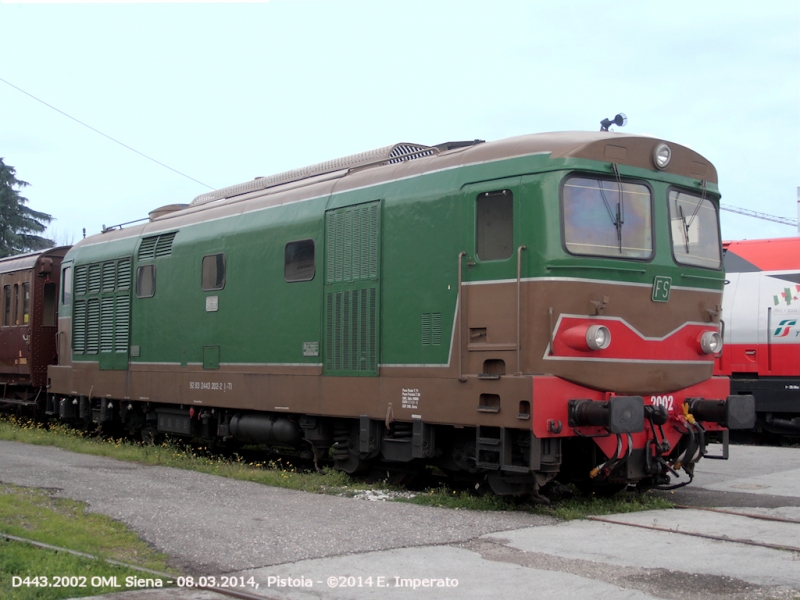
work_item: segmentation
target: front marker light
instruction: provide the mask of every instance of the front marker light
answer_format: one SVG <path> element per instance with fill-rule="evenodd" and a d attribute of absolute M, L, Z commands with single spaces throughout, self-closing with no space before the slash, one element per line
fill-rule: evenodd
<path fill-rule="evenodd" d="M 706 354 L 716 354 L 721 351 L 723 343 L 722 339 L 719 333 L 715 331 L 705 331 L 700 338 L 700 346 L 702 351 Z"/>
<path fill-rule="evenodd" d="M 607 327 L 600 325 L 592 325 L 587 329 L 586 336 L 586 342 L 590 349 L 595 350 L 600 350 L 605 349 L 610 345 L 611 339 L 611 334 Z"/>

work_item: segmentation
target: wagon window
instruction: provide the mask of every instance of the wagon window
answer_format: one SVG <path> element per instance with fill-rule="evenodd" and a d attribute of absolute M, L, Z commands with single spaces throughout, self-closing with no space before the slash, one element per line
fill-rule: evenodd
<path fill-rule="evenodd" d="M 677 263 L 714 269 L 719 269 L 721 264 L 718 215 L 715 206 L 710 199 L 677 190 L 670 190 L 668 200 L 670 215 L 673 255 Z"/>
<path fill-rule="evenodd" d="M 638 259 L 649 259 L 653 254 L 652 215 L 652 195 L 649 188 L 643 184 L 585 177 L 572 177 L 565 181 L 562 191 L 562 208 L 565 248 L 572 254 Z"/>
<path fill-rule="evenodd" d="M 137 298 L 146 298 L 153 297 L 155 293 L 156 283 L 155 265 L 150 264 L 138 267 L 137 271 L 136 290 L 136 294 Z"/>
<path fill-rule="evenodd" d="M 513 196 L 510 189 L 480 194 L 477 199 L 476 208 L 476 253 L 479 259 L 485 261 L 506 259 L 512 256 L 513 250 Z"/>
<path fill-rule="evenodd" d="M 18 325 L 19 301 L 19 285 L 14 283 L 13 300 L 12 325 Z"/>
<path fill-rule="evenodd" d="M 226 273 L 226 266 L 225 255 L 221 253 L 219 254 L 209 255 L 204 257 L 202 263 L 201 288 L 206 291 L 223 289 L 225 285 Z"/>
<path fill-rule="evenodd" d="M 52 283 L 45 283 L 43 289 L 43 302 L 42 325 L 45 326 L 53 326 L 57 325 L 57 318 L 56 320 L 57 310 L 56 301 L 57 299 L 56 284 L 51 282 Z"/>
<path fill-rule="evenodd" d="M 23 307 L 22 322 L 24 324 L 28 324 L 30 319 L 30 283 L 26 282 L 22 284 Z"/>
<path fill-rule="evenodd" d="M 10 319 L 11 311 L 11 289 L 9 285 L 5 285 L 4 288 L 4 320 L 3 322 L 4 326 L 9 326 L 11 323 Z"/>
<path fill-rule="evenodd" d="M 315 275 L 315 242 L 311 239 L 289 242 L 285 247 L 285 260 L 284 273 L 285 281 L 289 282 L 308 281 L 312 280 Z"/>

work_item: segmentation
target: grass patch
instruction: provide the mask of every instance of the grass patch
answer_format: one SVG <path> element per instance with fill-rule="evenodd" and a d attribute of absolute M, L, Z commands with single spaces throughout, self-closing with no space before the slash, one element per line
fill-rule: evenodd
<path fill-rule="evenodd" d="M 320 472 L 297 468 L 290 459 L 260 460 L 246 460 L 238 455 L 227 457 L 210 453 L 207 448 L 174 441 L 155 446 L 118 439 L 106 439 L 89 436 L 56 422 L 47 427 L 11 418 L 0 418 L 0 439 L 43 445 L 56 446 L 70 451 L 103 456 L 150 465 L 157 465 L 191 470 L 273 486 L 309 492 L 351 496 L 362 490 L 393 490 L 391 486 L 359 480 L 344 473 L 327 468 Z M 491 494 L 477 495 L 470 491 L 441 486 L 418 493 L 414 498 L 398 497 L 397 501 L 461 510 L 510 511 L 524 511 L 569 520 L 587 516 L 669 508 L 673 506 L 669 501 L 647 493 L 622 492 L 610 498 L 579 496 L 575 494 L 560 495 L 550 506 L 544 506 Z"/>
<path fill-rule="evenodd" d="M 3 533 L 73 550 L 161 572 L 167 572 L 167 556 L 152 549 L 122 524 L 104 516 L 85 512 L 84 504 L 70 500 L 54 498 L 45 490 L 0 484 L 0 529 Z M 126 588 L 127 577 L 157 579 L 154 575 L 100 561 L 37 547 L 7 538 L 0 538 L 0 597 L 44 600 L 92 595 L 135 588 Z M 113 587 L 113 577 L 121 587 Z"/>
<path fill-rule="evenodd" d="M 279 458 L 274 460 L 248 461 L 238 454 L 228 457 L 211 453 L 207 447 L 197 446 L 174 440 L 152 445 L 122 439 L 102 438 L 89 435 L 60 423 L 53 423 L 46 427 L 34 422 L 21 420 L 14 417 L 1 417 L 0 422 L 0 439 L 38 445 L 55 446 L 69 451 L 106 457 L 153 466 L 163 466 L 191 470 L 278 487 L 318 493 L 336 493 L 349 489 L 368 489 L 376 486 L 351 480 L 345 473 L 326 468 L 321 472 L 299 469 L 290 460 Z"/>
<path fill-rule="evenodd" d="M 600 515 L 672 508 L 672 503 L 652 494 L 623 491 L 609 498 L 596 496 L 582 496 L 573 494 L 555 499 L 550 505 L 535 504 L 527 501 L 508 497 L 500 497 L 489 494 L 477 496 L 467 491 L 458 491 L 443 486 L 425 492 L 405 501 L 417 504 L 462 510 L 511 511 L 521 511 L 550 516 L 564 520 L 580 519 L 592 515 Z"/>

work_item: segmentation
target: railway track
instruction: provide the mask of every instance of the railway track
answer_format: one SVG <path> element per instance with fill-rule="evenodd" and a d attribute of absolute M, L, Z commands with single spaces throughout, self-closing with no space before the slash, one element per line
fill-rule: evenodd
<path fill-rule="evenodd" d="M 731 536 L 726 534 L 718 534 L 682 529 L 678 526 L 673 527 L 654 524 L 650 525 L 601 516 L 588 516 L 587 519 L 598 522 L 634 527 L 647 530 L 671 533 L 729 543 L 735 543 L 797 553 L 800 554 L 800 544 L 775 543 Z M 796 530 L 792 538 L 800 540 L 800 520 L 771 515 L 766 515 L 708 507 L 695 507 L 679 505 L 675 509 L 706 511 L 722 515 L 774 522 L 786 524 Z"/>

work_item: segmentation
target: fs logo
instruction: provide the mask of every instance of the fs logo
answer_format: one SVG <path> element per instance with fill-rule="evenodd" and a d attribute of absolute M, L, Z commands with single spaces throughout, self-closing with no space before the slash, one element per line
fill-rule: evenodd
<path fill-rule="evenodd" d="M 781 320 L 778 327 L 774 332 L 773 337 L 785 337 L 789 335 L 791 328 L 797 324 L 797 320 Z"/>
<path fill-rule="evenodd" d="M 661 276 L 656 276 L 653 283 L 651 300 L 654 302 L 668 302 L 669 300 L 672 280 L 671 277 Z"/>

